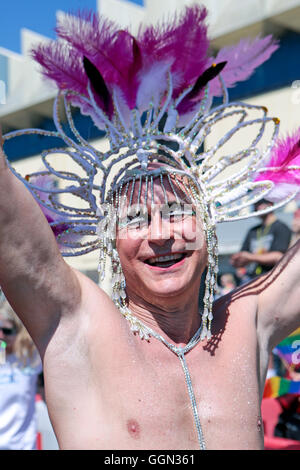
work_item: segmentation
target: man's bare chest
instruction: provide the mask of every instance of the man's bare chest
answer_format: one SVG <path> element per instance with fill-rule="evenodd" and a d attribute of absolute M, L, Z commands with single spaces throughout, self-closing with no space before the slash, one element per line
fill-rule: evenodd
<path fill-rule="evenodd" d="M 64 375 L 64 380 L 59 379 L 60 397 L 66 396 L 68 400 L 61 407 L 66 411 L 55 416 L 59 428 L 62 421 L 71 423 L 71 429 L 81 423 L 86 423 L 84 436 L 77 436 L 74 446 L 78 447 L 78 439 L 84 448 L 149 449 L 199 449 L 199 442 L 189 387 L 185 371 L 179 358 L 155 338 L 151 338 L 149 343 L 131 335 L 128 340 L 107 344 L 104 349 L 101 341 L 88 348 L 88 354 L 80 357 L 80 362 L 64 364 L 63 371 L 57 370 L 57 376 Z M 207 448 L 257 448 L 261 439 L 261 433 L 259 405 L 259 392 L 255 341 L 245 341 L 241 335 L 230 342 L 230 347 L 226 346 L 231 338 L 225 336 L 216 346 L 200 343 L 185 356 L 186 364 L 205 441 Z M 50 400 L 55 405 L 56 389 Z M 75 357 L 68 351 L 68 357 Z"/>
<path fill-rule="evenodd" d="M 216 442 L 223 447 L 236 445 L 241 448 L 249 438 L 249 433 L 257 439 L 260 434 L 259 388 L 256 372 L 256 358 L 242 351 L 231 358 L 217 354 L 213 355 L 201 345 L 188 353 L 185 358 L 190 380 L 187 380 L 187 373 L 178 357 L 162 345 L 153 345 L 153 341 L 135 354 L 131 351 L 121 355 L 114 354 L 113 360 L 107 362 L 105 368 L 106 372 L 101 381 L 101 392 L 98 396 L 104 405 L 105 421 L 112 423 L 118 431 L 118 435 L 124 439 L 124 447 L 132 445 L 141 445 L 152 448 L 190 448 L 199 448 L 199 434 L 195 417 L 195 404 L 206 447 L 216 449 Z M 97 376 L 101 377 L 100 370 Z"/>

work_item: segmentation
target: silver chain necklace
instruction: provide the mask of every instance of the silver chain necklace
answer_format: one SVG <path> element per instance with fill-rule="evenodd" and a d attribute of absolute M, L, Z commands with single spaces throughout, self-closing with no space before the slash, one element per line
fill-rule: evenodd
<path fill-rule="evenodd" d="M 198 344 L 201 338 L 202 324 L 201 325 L 187 345 L 184 347 L 177 347 L 170 343 L 162 336 L 135 318 L 132 314 L 127 312 L 126 319 L 132 322 L 137 323 L 142 326 L 143 335 L 140 337 L 144 337 L 148 340 L 150 336 L 152 336 L 161 342 L 176 355 L 179 359 L 182 366 L 187 387 L 192 407 L 194 422 L 196 427 L 199 445 L 201 450 L 206 450 L 206 447 L 198 411 L 197 404 L 189 371 L 188 367 L 186 362 L 185 355 L 188 352 Z M 137 332 L 137 329 L 134 331 Z"/>

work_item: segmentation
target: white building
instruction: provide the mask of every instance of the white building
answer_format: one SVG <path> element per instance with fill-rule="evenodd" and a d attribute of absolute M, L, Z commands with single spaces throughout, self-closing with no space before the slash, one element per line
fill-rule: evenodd
<path fill-rule="evenodd" d="M 236 43 L 241 37 L 272 33 L 280 39 L 281 46 L 267 63 L 260 67 L 259 71 L 248 81 L 230 90 L 230 96 L 235 99 L 242 99 L 249 102 L 262 104 L 268 107 L 270 115 L 280 118 L 283 133 L 293 130 L 300 124 L 300 66 L 299 62 L 300 42 L 300 0 L 242 0 L 204 0 L 200 2 L 182 0 L 98 0 L 98 9 L 100 13 L 111 18 L 124 27 L 129 25 L 135 31 L 140 20 L 148 23 L 155 22 L 187 5 L 194 3 L 201 3 L 207 6 L 209 13 L 210 34 L 213 49 L 217 50 L 222 46 Z M 32 45 L 48 39 L 23 28 L 20 39 L 22 48 L 20 55 L 0 47 L 0 120 L 4 133 L 17 129 L 35 127 L 51 129 L 52 113 L 52 105 L 56 90 L 42 79 L 37 66 L 29 56 Z M 39 155 L 43 144 L 37 137 L 29 142 L 19 137 L 15 142 L 9 141 L 8 155 L 11 160 L 15 160 L 17 170 L 24 174 L 40 169 Z M 219 230 L 220 253 L 224 255 L 237 251 L 246 231 L 255 221 L 250 221 L 222 224 Z M 83 256 L 69 261 L 73 265 L 96 279 L 97 254 Z M 88 123 L 87 134 L 93 139 L 97 139 L 97 145 L 105 145 L 105 139 Z M 287 211 L 280 214 L 280 217 L 289 222 L 291 214 Z M 87 126 L 86 121 L 80 122 L 79 126 Z"/>

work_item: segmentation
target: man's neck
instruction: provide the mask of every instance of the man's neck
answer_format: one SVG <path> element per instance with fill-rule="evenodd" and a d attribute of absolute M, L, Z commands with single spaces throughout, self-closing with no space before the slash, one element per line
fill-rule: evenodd
<path fill-rule="evenodd" d="M 191 299 L 185 303 L 181 300 L 177 302 L 173 300 L 171 306 L 169 301 L 168 303 L 168 307 L 164 301 L 156 302 L 156 305 L 151 304 L 142 299 L 138 298 L 135 294 L 131 295 L 129 294 L 129 307 L 133 315 L 140 320 L 146 325 L 177 345 L 186 345 L 190 340 L 200 326 L 201 322 L 201 316 L 199 312 L 198 301 L 198 295 L 192 303 Z"/>

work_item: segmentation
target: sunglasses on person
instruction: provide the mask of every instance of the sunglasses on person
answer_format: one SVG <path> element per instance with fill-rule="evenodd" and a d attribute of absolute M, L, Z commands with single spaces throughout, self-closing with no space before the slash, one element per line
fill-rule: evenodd
<path fill-rule="evenodd" d="M 2 331 L 5 336 L 10 336 L 16 334 L 16 330 L 15 328 L 3 327 L 0 326 L 0 330 Z"/>

